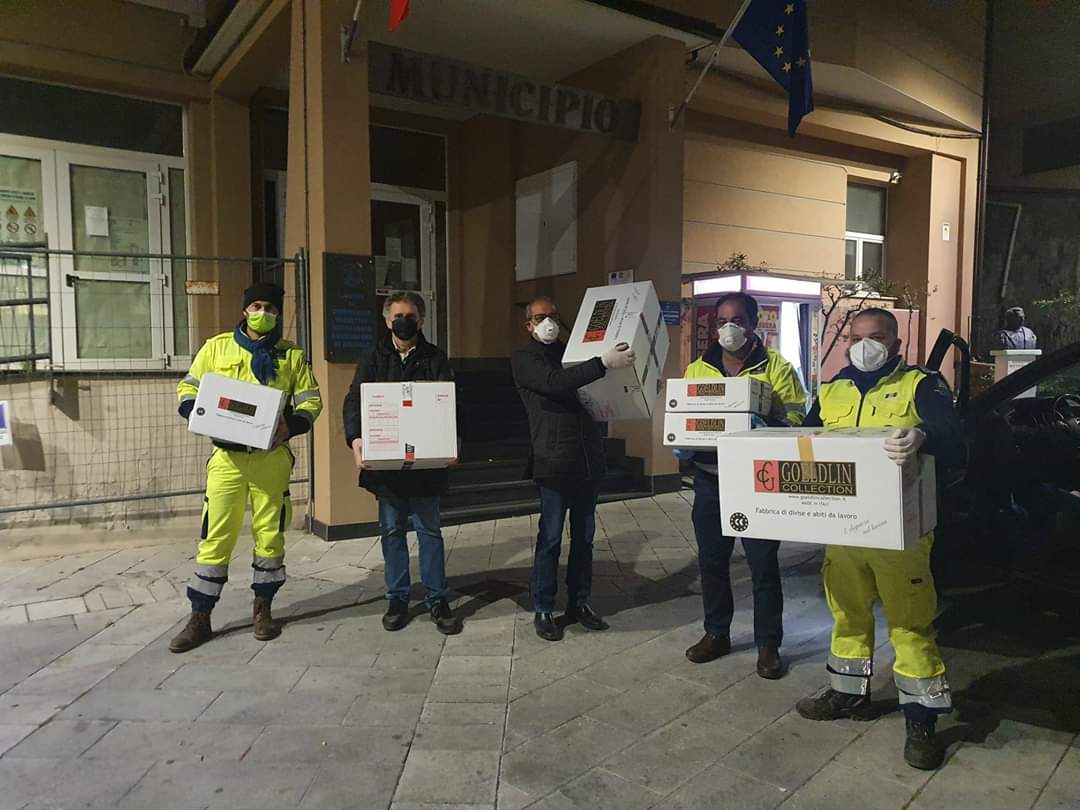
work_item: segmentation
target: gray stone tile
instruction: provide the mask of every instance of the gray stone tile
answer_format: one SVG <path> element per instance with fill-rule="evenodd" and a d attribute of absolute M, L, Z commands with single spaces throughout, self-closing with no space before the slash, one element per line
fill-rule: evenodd
<path fill-rule="evenodd" d="M 359 694 L 344 718 L 345 725 L 381 726 L 403 727 L 414 728 L 424 707 L 424 697 L 420 695 L 393 695 L 381 691 Z"/>
<path fill-rule="evenodd" d="M 835 761 L 846 768 L 861 774 L 880 779 L 887 779 L 907 787 L 913 792 L 930 780 L 932 773 L 911 768 L 903 760 L 903 749 L 906 737 L 904 716 L 898 711 L 868 725 L 865 732 L 838 754 Z"/>
<path fill-rule="evenodd" d="M 281 763 L 266 764 L 246 761 L 225 763 L 176 761 L 172 763 L 163 762 L 155 765 L 138 784 L 117 806 L 126 810 L 137 808 L 181 808 L 219 806 L 257 810 L 267 807 L 298 806 L 314 776 L 310 765 Z"/>
<path fill-rule="evenodd" d="M 494 752 L 476 751 L 414 750 L 409 753 L 394 799 L 398 801 L 407 801 L 492 804 L 495 800 L 499 765 L 499 755 Z"/>
<path fill-rule="evenodd" d="M 965 743 L 956 750 L 950 764 L 983 771 L 994 777 L 1013 771 L 1015 779 L 1030 787 L 1041 788 L 1055 772 L 1073 737 L 1072 733 L 1047 729 L 1003 719 L 982 741 Z M 1025 766 L 1021 769 L 1014 768 L 1016 762 L 1023 762 Z"/>
<path fill-rule="evenodd" d="M 84 760 L 27 759 L 3 757 L 0 761 L 0 783 L 3 787 L 4 807 L 21 808 L 32 803 L 49 808 L 112 808 L 141 779 L 148 769 L 147 764 L 134 762 L 117 762 L 107 769 L 101 769 L 99 764 Z"/>
<path fill-rule="evenodd" d="M 412 734 L 412 727 L 398 729 L 384 726 L 327 726 L 285 727 L 277 726 L 267 728 L 258 738 L 245 758 L 255 762 L 322 762 L 328 760 L 361 764 L 364 769 L 385 768 L 400 769 L 405 760 Z"/>
<path fill-rule="evenodd" d="M 506 750 L 511 750 L 527 740 L 546 732 L 580 715 L 619 693 L 614 689 L 574 675 L 536 690 L 511 702 L 508 708 L 507 721 Z"/>
<path fill-rule="evenodd" d="M 405 802 L 395 802 L 390 806 L 390 810 L 496 810 L 496 804 L 476 804 L 472 803 L 466 804 L 451 803 Z"/>
<path fill-rule="evenodd" d="M 501 778 L 530 795 L 539 798 L 585 772 L 617 751 L 630 745 L 636 738 L 634 733 L 582 716 L 525 743 L 503 757 Z"/>
<path fill-rule="evenodd" d="M 497 790 L 497 800 L 496 804 L 497 810 L 522 810 L 536 800 L 528 794 L 510 784 L 501 778 Z"/>
<path fill-rule="evenodd" d="M 913 810 L 938 810 L 938 808 L 969 807 L 981 810 L 1017 810 L 1031 807 L 1039 794 L 1039 789 L 1029 786 L 1014 767 L 1002 774 L 992 774 L 983 769 L 947 762 L 943 769 L 933 776 L 922 790 L 908 806 Z"/>
<path fill-rule="evenodd" d="M 627 689 L 665 673 L 672 668 L 683 654 L 681 650 L 673 649 L 670 643 L 655 639 L 641 645 L 607 658 L 581 671 L 581 675 L 598 683 L 619 689 Z"/>
<path fill-rule="evenodd" d="M 172 674 L 186 663 L 185 657 L 163 651 L 144 650 L 116 668 L 99 684 L 99 688 L 118 690 L 126 689 L 145 690 L 156 689 Z"/>
<path fill-rule="evenodd" d="M 740 771 L 729 769 L 718 762 L 663 799 L 663 810 L 720 810 L 724 808 L 743 810 L 771 810 L 781 804 L 791 794 L 781 788 Z"/>
<path fill-rule="evenodd" d="M 446 703 L 428 702 L 423 708 L 421 719 L 424 724 L 439 725 L 455 725 L 496 724 L 502 727 L 506 714 L 506 707 L 504 703 Z"/>
<path fill-rule="evenodd" d="M 329 691 L 341 694 L 371 694 L 381 691 L 391 694 L 413 694 L 426 695 L 433 677 L 433 671 L 429 669 L 401 669 L 390 671 L 378 671 L 362 668 L 314 665 L 308 668 L 293 689 L 293 693 Z"/>
<path fill-rule="evenodd" d="M 451 683 L 437 682 L 432 685 L 428 693 L 428 699 L 435 702 L 475 702 L 486 703 L 505 702 L 508 697 L 508 686 L 504 684 L 473 684 L 457 682 Z"/>
<path fill-rule="evenodd" d="M 218 697 L 219 690 L 120 690 L 97 688 L 66 708 L 59 718 L 65 720 L 159 720 L 190 721 L 199 716 Z"/>
<path fill-rule="evenodd" d="M 482 725 L 478 724 L 461 726 L 421 723 L 417 727 L 413 739 L 413 750 L 490 751 L 498 753 L 503 748 L 503 728 L 501 724 Z M 466 706 L 471 704 L 462 703 L 457 705 Z"/>
<path fill-rule="evenodd" d="M 145 645 L 154 642 L 187 618 L 187 608 L 177 603 L 166 603 L 160 604 L 152 603 L 142 605 L 129 612 L 110 626 L 94 636 L 94 642 L 104 644 L 130 644 Z"/>
<path fill-rule="evenodd" d="M 794 810 L 831 810 L 838 807 L 857 807 L 861 810 L 897 810 L 906 806 L 915 792 L 910 788 L 890 779 L 885 779 L 833 762 L 828 764 L 797 790 L 782 807 Z"/>
<path fill-rule="evenodd" d="M 845 727 L 806 720 L 795 714 L 789 714 L 744 742 L 721 760 L 722 764 L 791 790 L 803 783 L 857 736 Z"/>
<path fill-rule="evenodd" d="M 8 693 L 0 697 L 0 725 L 39 725 L 45 722 L 51 717 L 63 709 L 68 701 L 53 696 L 17 695 Z"/>
<path fill-rule="evenodd" d="M 36 730 L 38 726 L 29 724 L 19 725 L 11 725 L 5 724 L 0 726 L 0 755 L 2 755 Z"/>
<path fill-rule="evenodd" d="M 73 722 L 53 721 L 40 728 L 4 755 L 13 758 L 76 758 L 94 744 L 117 724 L 113 721 L 79 721 Z"/>
<path fill-rule="evenodd" d="M 655 729 L 694 707 L 707 701 L 714 694 L 707 687 L 665 675 L 633 688 L 615 698 L 610 699 L 589 711 L 588 716 L 606 723 L 640 733 Z"/>
<path fill-rule="evenodd" d="M 326 692 L 310 693 L 263 693 L 254 691 L 226 691 L 198 717 L 199 722 L 260 724 L 265 725 L 327 725 L 340 724 L 348 712 L 355 699 L 353 695 L 340 695 Z M 242 688 L 244 684 L 236 684 L 237 689 Z"/>
<path fill-rule="evenodd" d="M 186 664 L 165 680 L 162 684 L 163 689 L 216 689 L 220 691 L 235 688 L 241 684 L 247 684 L 260 691 L 289 691 L 299 680 L 306 668 L 302 665 L 265 667 L 256 664 L 238 665 L 208 664 Z"/>
<path fill-rule="evenodd" d="M 1065 755 L 1047 784 L 1033 810 L 1078 810 L 1080 806 L 1080 748 L 1072 747 Z"/>
<path fill-rule="evenodd" d="M 263 726 L 236 723 L 222 724 L 205 722 L 147 721 L 121 721 L 83 754 L 83 759 L 118 760 L 151 763 L 158 761 L 207 761 L 211 762 L 240 761 L 262 731 Z"/>
<path fill-rule="evenodd" d="M 654 805 L 658 797 L 650 791 L 604 770 L 594 768 L 561 788 L 559 793 L 570 802 L 570 807 L 582 810 L 646 810 Z"/>

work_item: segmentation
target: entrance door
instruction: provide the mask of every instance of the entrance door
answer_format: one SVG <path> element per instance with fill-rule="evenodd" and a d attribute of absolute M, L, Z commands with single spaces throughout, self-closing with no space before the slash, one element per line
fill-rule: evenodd
<path fill-rule="evenodd" d="M 94 159 L 73 155 L 59 155 L 57 163 L 61 221 L 71 224 L 61 235 L 61 247 L 80 253 L 108 252 L 134 254 L 127 257 L 64 256 L 61 263 L 65 357 L 95 361 L 95 366 L 114 365 L 118 368 L 152 367 L 168 354 L 163 338 L 172 331 L 173 308 L 163 305 L 169 277 L 161 259 L 148 259 L 145 254 L 162 252 L 162 214 L 165 198 L 161 166 L 151 161 Z"/>
<path fill-rule="evenodd" d="M 442 314 L 438 310 L 435 286 L 434 260 L 436 253 L 435 205 L 432 201 L 389 187 L 375 186 L 372 191 L 371 211 L 372 245 L 376 276 L 375 282 L 379 302 L 395 291 L 416 291 L 423 297 L 427 306 L 424 331 L 429 340 L 437 342 Z"/>

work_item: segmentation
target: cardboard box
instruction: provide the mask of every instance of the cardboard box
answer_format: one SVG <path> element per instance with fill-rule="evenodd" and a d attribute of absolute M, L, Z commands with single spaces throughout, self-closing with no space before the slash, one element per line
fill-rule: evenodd
<path fill-rule="evenodd" d="M 651 418 L 662 386 L 661 372 L 666 361 L 669 345 L 667 330 L 658 298 L 651 281 L 587 289 L 563 357 L 563 367 L 571 367 L 599 356 L 625 342 L 636 354 L 635 364 L 630 368 L 608 371 L 604 377 L 578 391 L 579 399 L 593 418 L 599 421 Z"/>
<path fill-rule="evenodd" d="M 670 379 L 666 381 L 665 405 L 668 412 L 745 412 L 768 416 L 773 398 L 771 386 L 759 380 L 746 377 L 726 377 L 722 378 Z"/>
<path fill-rule="evenodd" d="M 251 383 L 212 373 L 207 373 L 202 376 L 194 406 L 188 421 L 189 431 L 220 441 L 264 450 L 270 447 L 277 424 L 284 410 L 288 394 L 284 391 L 268 386 Z"/>
<path fill-rule="evenodd" d="M 366 383 L 361 386 L 361 437 L 363 441 L 362 456 L 365 466 L 378 470 L 424 469 L 445 467 L 458 457 L 455 384 L 451 382 L 399 382 L 395 383 Z"/>
<path fill-rule="evenodd" d="M 766 428 L 742 433 L 722 434 L 717 442 L 722 527 L 732 535 L 755 538 L 899 550 L 910 548 L 937 524 L 934 458 L 924 455 L 902 469 L 884 454 L 883 440 L 895 430 L 891 428 L 859 428 L 839 430 Z"/>
<path fill-rule="evenodd" d="M 749 431 L 752 426 L 753 415 L 749 413 L 712 413 L 706 412 L 694 413 L 684 412 L 674 413 L 670 412 L 665 414 L 664 425 L 664 445 L 679 448 L 701 450 L 715 450 L 717 439 L 724 433 Z"/>

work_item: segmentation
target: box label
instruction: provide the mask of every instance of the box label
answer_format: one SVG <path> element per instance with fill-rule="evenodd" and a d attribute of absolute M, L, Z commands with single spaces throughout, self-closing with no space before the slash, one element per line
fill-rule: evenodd
<path fill-rule="evenodd" d="M 811 462 L 764 460 L 755 460 L 753 464 L 754 492 L 776 494 L 819 495 L 849 497 L 856 497 L 856 466 L 854 462 Z"/>
<path fill-rule="evenodd" d="M 614 310 L 617 299 L 602 299 L 595 303 L 586 328 L 583 342 L 587 343 L 594 342 L 602 342 L 606 336 Z"/>
<path fill-rule="evenodd" d="M 689 432 L 725 432 L 726 428 L 726 420 L 723 418 L 696 418 L 686 420 L 686 430 Z"/>
<path fill-rule="evenodd" d="M 218 409 L 251 417 L 255 416 L 257 412 L 257 405 L 225 397 L 219 397 Z"/>
<path fill-rule="evenodd" d="M 726 396 L 726 383 L 696 383 L 687 386 L 687 395 L 690 397 L 722 397 Z"/>

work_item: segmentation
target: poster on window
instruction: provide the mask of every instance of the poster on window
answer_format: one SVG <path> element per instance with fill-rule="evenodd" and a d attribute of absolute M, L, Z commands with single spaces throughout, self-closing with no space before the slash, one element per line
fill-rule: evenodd
<path fill-rule="evenodd" d="M 41 241 L 41 207 L 39 194 L 34 189 L 0 186 L 0 215 L 3 225 L 0 235 L 0 243 L 31 243 Z"/>
<path fill-rule="evenodd" d="M 763 344 L 767 347 L 779 351 L 779 335 L 780 305 L 760 305 L 758 326 L 756 331 Z"/>

